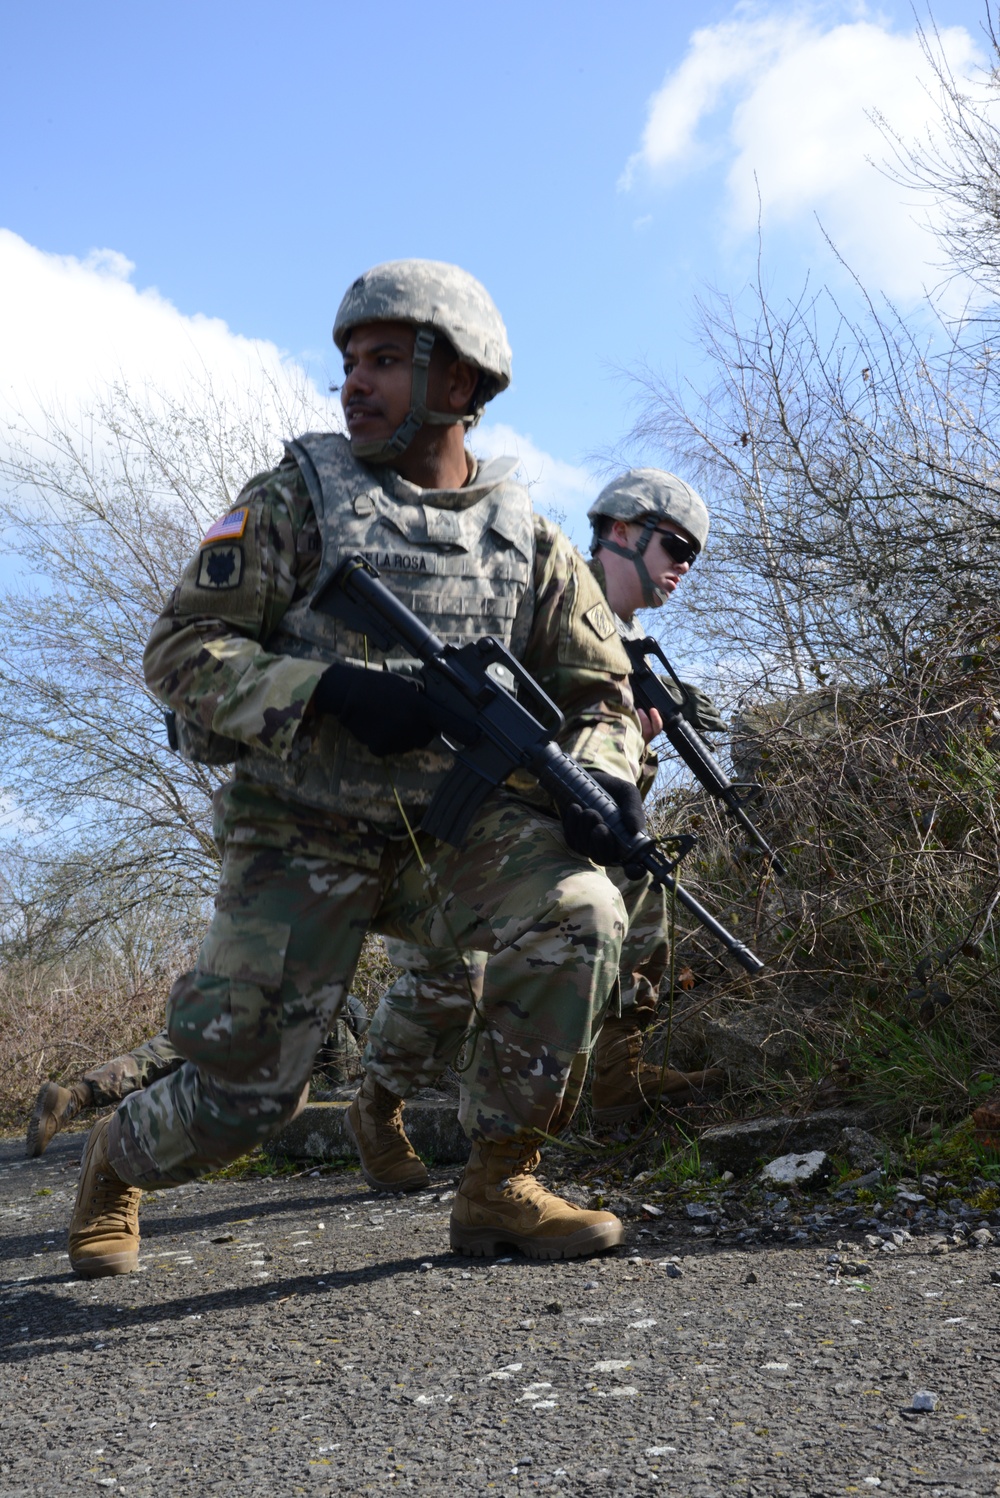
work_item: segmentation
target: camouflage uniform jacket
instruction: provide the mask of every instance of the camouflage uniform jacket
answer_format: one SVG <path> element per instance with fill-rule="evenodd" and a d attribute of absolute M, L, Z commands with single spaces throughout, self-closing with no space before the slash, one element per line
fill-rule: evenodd
<path fill-rule="evenodd" d="M 285 614 L 309 594 L 320 570 L 322 543 L 313 502 L 298 462 L 288 458 L 274 470 L 255 478 L 244 488 L 233 511 L 210 530 L 154 627 L 143 658 L 146 681 L 159 698 L 185 719 L 236 742 L 236 780 L 229 793 L 262 809 L 262 800 L 292 800 L 298 813 L 306 806 L 353 829 L 360 825 L 384 835 L 401 835 L 406 828 L 391 794 L 394 779 L 423 753 L 433 753 L 434 781 L 451 763 L 443 747 L 370 762 L 384 789 L 361 807 L 354 802 L 276 790 L 255 768 L 263 758 L 308 763 L 328 756 L 330 723 L 310 712 L 310 701 L 326 664 L 336 653 L 291 654 L 274 648 Z M 643 748 L 627 682 L 628 665 L 603 595 L 577 552 L 554 524 L 534 515 L 530 610 L 523 642 L 513 641 L 514 651 L 566 715 L 559 743 L 583 764 L 635 780 Z M 383 473 L 370 468 L 371 483 L 389 487 Z M 232 527 L 241 526 L 239 548 L 232 545 Z M 429 795 L 409 801 L 418 814 Z M 470 457 L 470 482 L 477 476 Z"/>

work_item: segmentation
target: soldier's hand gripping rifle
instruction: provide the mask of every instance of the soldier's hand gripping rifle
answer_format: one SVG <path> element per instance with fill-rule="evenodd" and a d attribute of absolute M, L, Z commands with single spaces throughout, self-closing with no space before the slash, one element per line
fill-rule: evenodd
<path fill-rule="evenodd" d="M 767 855 L 775 872 L 783 876 L 786 871 L 785 865 L 744 810 L 748 798 L 741 798 L 736 785 L 731 781 L 703 738 L 684 717 L 682 711 L 648 661 L 650 654 L 659 660 L 683 694 L 684 687 L 656 640 L 648 637 L 641 640 L 622 639 L 632 667 L 630 681 L 636 705 L 648 712 L 653 709 L 659 712 L 663 721 L 663 733 L 703 787 L 722 804 L 729 816 L 733 818 L 761 851 Z"/>
<path fill-rule="evenodd" d="M 649 835 L 627 831 L 615 800 L 553 740 L 563 715 L 518 661 L 495 639 L 487 636 L 461 647 L 443 644 L 379 579 L 378 571 L 359 555 L 344 561 L 314 601 L 313 608 L 341 619 L 350 629 L 365 635 L 383 652 L 398 646 L 420 661 L 426 698 L 441 712 L 449 743 L 456 741 L 456 768 L 443 781 L 421 823 L 422 831 L 459 847 L 481 802 L 517 768 L 529 770 L 560 807 L 575 804 L 596 811 L 617 838 L 624 866 L 640 866 L 659 884 L 672 891 L 681 905 L 700 921 L 749 973 L 758 973 L 765 964 L 681 887 L 672 875 L 678 860 L 669 860 Z M 693 844 L 693 838 L 680 839 L 682 854 Z M 501 682 L 506 673 L 518 696 Z"/>

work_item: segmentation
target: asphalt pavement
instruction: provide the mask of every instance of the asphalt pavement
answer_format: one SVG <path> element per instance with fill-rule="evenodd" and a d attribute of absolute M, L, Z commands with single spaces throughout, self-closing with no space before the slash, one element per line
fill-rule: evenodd
<path fill-rule="evenodd" d="M 933 1254 L 927 1238 L 864 1259 L 864 1234 L 762 1245 L 708 1241 L 695 1226 L 629 1221 L 627 1247 L 599 1259 L 556 1264 L 459 1258 L 448 1250 L 447 1225 L 456 1168 L 432 1171 L 432 1189 L 415 1197 L 375 1196 L 356 1172 L 213 1181 L 144 1198 L 142 1271 L 130 1276 L 83 1282 L 69 1273 L 65 1235 L 84 1135 L 60 1135 L 40 1161 L 24 1161 L 22 1139 L 0 1140 L 0 1496 L 45 1498 L 106 1492 L 129 1498 L 191 1492 L 272 1498 L 295 1494 L 646 1494 L 784 1498 L 866 1493 L 972 1498 L 1000 1495 L 999 1250 Z"/>

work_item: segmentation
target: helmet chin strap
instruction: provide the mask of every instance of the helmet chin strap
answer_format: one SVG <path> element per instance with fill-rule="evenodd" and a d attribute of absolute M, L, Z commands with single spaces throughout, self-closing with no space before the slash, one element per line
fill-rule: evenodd
<path fill-rule="evenodd" d="M 412 362 L 410 409 L 402 422 L 388 439 L 372 442 L 350 441 L 353 455 L 372 464 L 390 463 L 404 453 L 424 425 L 463 425 L 467 428 L 472 427 L 478 419 L 478 414 L 453 415 L 429 410 L 426 404 L 429 367 L 435 340 L 435 333 L 427 328 L 419 328 L 416 333 Z"/>
<path fill-rule="evenodd" d="M 625 547 L 605 537 L 600 537 L 599 546 L 634 563 L 642 593 L 642 607 L 653 608 L 658 607 L 666 601 L 669 594 L 654 584 L 645 562 L 644 555 L 657 527 L 656 516 L 650 516 L 644 521 L 641 533 L 634 548 Z"/>

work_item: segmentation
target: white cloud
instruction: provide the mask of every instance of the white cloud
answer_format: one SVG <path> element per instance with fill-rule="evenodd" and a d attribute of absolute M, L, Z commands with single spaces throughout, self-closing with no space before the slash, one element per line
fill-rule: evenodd
<path fill-rule="evenodd" d="M 312 385 L 302 368 L 271 343 L 235 334 L 220 318 L 183 314 L 156 290 L 139 291 L 131 281 L 135 266 L 116 250 L 97 250 L 83 259 L 41 252 L 10 231 L 0 229 L 0 457 L 4 452 L 3 422 L 17 412 L 20 424 L 44 430 L 47 416 L 65 411 L 70 418 L 95 405 L 115 382 L 124 382 L 137 394 L 146 388 L 174 399 L 200 401 L 208 385 L 216 399 L 250 411 L 272 431 L 276 459 L 280 437 L 288 434 L 285 412 L 302 413 L 303 397 L 310 408 L 309 425 L 340 426 L 340 404 Z M 473 446 L 482 456 L 511 455 L 519 457 L 521 473 L 539 509 L 564 515 L 581 545 L 587 538 L 586 508 L 601 486 L 583 469 L 557 459 L 505 424 L 488 424 L 473 432 Z"/>
<path fill-rule="evenodd" d="M 305 382 L 304 372 L 271 343 L 234 334 L 221 319 L 182 313 L 155 290 L 138 291 L 130 279 L 135 267 L 119 251 L 94 250 L 84 259 L 42 252 L 8 230 L 0 229 L 0 418 L 17 415 L 32 428 L 44 427 L 46 417 L 64 411 L 69 417 L 94 406 L 116 380 L 139 392 L 147 387 L 175 400 L 210 387 L 218 397 L 279 415 L 283 405 L 295 410 L 303 393 L 333 420 L 338 406 Z"/>
<path fill-rule="evenodd" d="M 557 520 L 579 547 L 585 547 L 589 540 L 590 528 L 585 512 L 603 485 L 583 468 L 556 458 L 539 447 L 532 439 L 501 423 L 491 423 L 474 429 L 470 445 L 480 458 L 491 458 L 501 456 L 518 457 L 519 465 L 515 475 L 529 488 L 535 508 Z"/>
<path fill-rule="evenodd" d="M 784 25 L 774 18 L 755 21 L 732 20 L 695 31 L 690 38 L 688 53 L 678 68 L 668 75 L 661 89 L 653 96 L 640 150 L 629 160 L 620 184 L 625 190 L 632 186 L 641 165 L 656 170 L 677 165 L 689 170 L 705 157 L 709 147 L 695 136 L 699 124 L 716 109 L 727 92 L 747 87 L 756 69 L 766 64 L 798 28 L 794 22 Z"/>
<path fill-rule="evenodd" d="M 620 185 L 634 187 L 641 170 L 667 182 L 711 161 L 725 162 L 726 216 L 737 238 L 756 233 L 759 211 L 764 228 L 810 224 L 816 214 L 852 267 L 894 296 L 913 297 L 937 277 L 931 268 L 939 251 L 924 227 L 928 207 L 915 202 L 871 164 L 889 156 L 887 144 L 869 115 L 876 110 L 904 140 L 924 135 L 936 120 L 937 85 L 915 30 L 902 33 L 866 16 L 834 24 L 827 6 L 763 12 L 741 6 L 730 19 L 692 33 L 687 54 L 652 100 L 640 149 L 628 164 Z M 953 25 L 938 34 L 942 54 L 957 78 L 970 75 L 981 58 L 976 42 L 965 28 Z"/>

